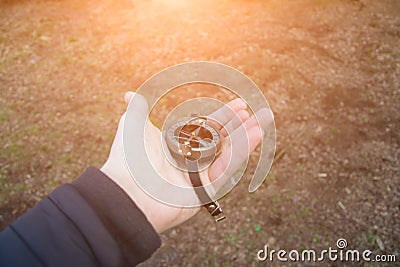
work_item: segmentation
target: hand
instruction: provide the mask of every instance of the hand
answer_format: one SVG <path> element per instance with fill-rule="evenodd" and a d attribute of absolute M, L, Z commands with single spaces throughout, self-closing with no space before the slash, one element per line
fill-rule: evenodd
<path fill-rule="evenodd" d="M 262 140 L 262 131 L 254 115 L 251 118 L 246 110 L 247 106 L 242 100 L 238 98 L 230 102 L 220 109 L 209 115 L 209 117 L 220 123 L 221 134 L 226 137 L 228 132 L 232 133 L 230 138 L 223 138 L 222 148 L 222 152 L 209 168 L 201 174 L 210 181 L 214 181 L 222 175 L 232 175 L 240 165 Z M 200 209 L 199 207 L 195 208 L 183 208 L 175 207 L 162 203 L 151 197 L 140 189 L 131 176 L 124 159 L 122 137 L 123 128 L 126 112 L 120 120 L 115 138 L 111 148 L 110 155 L 106 162 L 101 168 L 103 172 L 120 186 L 130 197 L 143 212 L 155 229 L 159 233 L 178 225 L 195 215 Z M 148 156 L 154 167 L 163 178 L 173 183 L 187 186 L 191 186 L 187 173 L 182 172 L 170 164 L 163 153 L 159 153 L 162 149 L 161 138 L 161 131 L 150 122 L 146 123 L 146 137 L 152 142 L 146 142 L 148 155 L 142 156 Z M 148 113 L 148 106 L 145 98 L 132 92 L 125 93 L 125 101 L 128 105 L 134 95 L 136 100 L 134 108 L 135 115 L 146 117 Z M 231 148 L 240 149 L 248 153 L 241 153 L 241 156 L 231 160 Z M 138 133 L 144 129 L 137 129 Z"/>

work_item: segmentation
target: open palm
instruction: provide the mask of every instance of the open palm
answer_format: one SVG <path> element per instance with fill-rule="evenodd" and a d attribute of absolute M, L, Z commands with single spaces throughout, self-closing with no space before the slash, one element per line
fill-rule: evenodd
<path fill-rule="evenodd" d="M 222 137 L 222 144 L 221 153 L 215 160 L 210 167 L 201 173 L 202 179 L 211 182 L 222 176 L 227 177 L 233 174 L 236 170 L 261 141 L 262 137 L 262 131 L 257 120 L 254 115 L 250 117 L 249 113 L 246 111 L 247 105 L 239 98 L 228 103 L 224 106 L 211 114 L 208 117 L 216 122 L 221 131 Z M 186 208 L 174 207 L 163 203 L 153 198 L 143 191 L 135 182 L 132 178 L 125 162 L 122 141 L 122 134 L 125 117 L 125 113 L 120 120 L 115 138 L 110 153 L 109 157 L 101 170 L 119 185 L 130 197 L 143 212 L 156 230 L 160 233 L 185 221 L 197 213 L 200 208 Z M 184 186 L 191 186 L 188 175 L 170 164 L 162 151 L 161 135 L 161 131 L 150 122 L 146 124 L 146 133 L 145 140 L 147 155 L 143 155 L 149 158 L 154 169 L 165 179 L 174 184 Z M 138 99 L 133 107 L 136 116 L 147 116 L 148 112 L 148 107 L 145 98 L 132 92 L 128 92 L 125 96 L 125 100 L 128 104 L 133 98 Z M 231 153 L 232 149 L 243 151 L 239 157 L 231 158 Z M 137 129 L 138 133 L 144 129 Z"/>

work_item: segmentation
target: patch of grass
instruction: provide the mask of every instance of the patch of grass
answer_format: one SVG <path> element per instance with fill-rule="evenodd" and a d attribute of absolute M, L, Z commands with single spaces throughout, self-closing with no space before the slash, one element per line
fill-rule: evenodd
<path fill-rule="evenodd" d="M 296 163 L 296 167 L 299 171 L 303 171 L 305 169 L 305 165 L 301 163 Z"/>
<path fill-rule="evenodd" d="M 61 155 L 60 154 L 60 158 L 59 156 L 57 160 L 57 165 L 60 164 L 61 166 L 69 164 L 73 162 L 73 155 L 70 153 L 65 153 Z"/>
<path fill-rule="evenodd" d="M 25 183 L 21 182 L 17 182 L 19 183 L 15 183 L 9 184 L 9 188 L 13 193 L 17 193 L 22 192 L 24 191 L 26 187 Z"/>
<path fill-rule="evenodd" d="M 45 153 L 47 153 L 49 150 L 49 146 L 47 144 L 41 143 L 42 144 L 38 144 L 38 151 Z"/>
<path fill-rule="evenodd" d="M 53 178 L 55 179 L 51 179 L 46 182 L 47 183 L 45 184 L 51 188 L 55 188 L 61 184 L 61 181 L 57 178 Z"/>
<path fill-rule="evenodd" d="M 8 176 L 6 171 L 2 169 L 0 169 L 0 186 L 2 189 L 0 193 L 0 205 L 3 205 L 10 197 L 11 196 L 15 194 L 20 193 L 26 190 L 26 184 L 23 182 L 17 182 L 15 183 L 9 182 Z"/>
<path fill-rule="evenodd" d="M 40 128 L 36 125 L 31 125 L 33 126 L 28 127 L 26 131 L 27 134 L 30 135 L 39 135 L 40 133 Z"/>
<path fill-rule="evenodd" d="M 79 40 L 75 37 L 69 37 L 68 40 L 68 42 L 73 43 L 78 41 Z"/>
<path fill-rule="evenodd" d="M 337 128 L 336 128 L 332 126 L 331 125 L 328 129 L 330 133 L 330 134 L 335 135 L 336 135 L 338 131 Z"/>
<path fill-rule="evenodd" d="M 204 258 L 204 259 L 203 263 L 204 262 L 206 266 L 218 267 L 222 266 L 218 263 L 218 259 L 216 255 L 212 254 L 207 254 Z"/>
<path fill-rule="evenodd" d="M 5 185 L 7 181 L 7 174 L 5 170 L 1 169 L 0 170 L 0 187 L 4 187 L 2 186 Z"/>
<path fill-rule="evenodd" d="M 236 241 L 244 239 L 245 237 L 249 235 L 249 230 L 245 230 L 243 231 L 242 231 L 237 234 L 233 233 L 228 235 L 226 238 L 227 243 L 229 243 L 231 245 L 235 245 L 239 242 Z M 258 230 L 256 229 L 257 232 L 259 232 L 261 228 L 261 227 L 257 225 L 256 228 L 260 229 Z"/>
<path fill-rule="evenodd" d="M 311 242 L 315 244 L 316 243 L 318 243 L 319 239 L 320 238 L 316 235 L 314 233 L 311 237 Z"/>
<path fill-rule="evenodd" d="M 310 208 L 309 207 L 305 207 L 303 208 L 298 212 L 300 216 L 306 217 L 311 215 L 311 213 L 312 213 Z"/>
<path fill-rule="evenodd" d="M 368 55 L 370 59 L 375 59 L 376 54 L 375 53 L 373 50 L 369 50 L 371 51 L 368 51 Z"/>
<path fill-rule="evenodd" d="M 231 235 L 228 235 L 226 239 L 227 243 L 231 245 L 235 245 L 237 242 L 238 236 L 234 234 L 229 234 Z"/>
<path fill-rule="evenodd" d="M 0 36 L 0 44 L 2 44 L 8 42 L 8 38 L 4 36 Z"/>
<path fill-rule="evenodd" d="M 373 246 L 375 245 L 378 238 L 378 235 L 374 234 L 369 231 L 368 230 L 365 234 L 366 238 L 368 242 L 369 243 Z"/>
<path fill-rule="evenodd" d="M 2 109 L 0 109 L 0 122 L 4 122 L 6 121 L 8 117 L 6 111 Z"/>
<path fill-rule="evenodd" d="M 6 199 L 8 198 L 8 194 L 6 192 L 2 191 L 1 193 L 0 191 L 0 205 L 3 205 L 4 204 Z"/>
<path fill-rule="evenodd" d="M 324 138 L 322 141 L 322 143 L 326 146 L 328 146 L 330 142 L 331 141 L 327 138 Z"/>
<path fill-rule="evenodd" d="M 59 140 L 61 137 L 62 136 L 60 132 L 55 130 L 54 130 L 48 133 L 48 140 Z"/>
<path fill-rule="evenodd" d="M 375 20 L 371 20 L 373 21 L 370 21 L 368 25 L 373 28 L 378 28 L 379 26 L 379 22 Z"/>
<path fill-rule="evenodd" d="M 73 61 L 74 61 L 72 57 L 66 56 L 62 56 L 64 57 L 60 57 L 60 65 L 65 67 L 66 66 L 67 66 L 73 63 Z"/>
<path fill-rule="evenodd" d="M 271 180 L 272 181 L 276 179 L 276 177 L 274 173 L 270 172 L 269 172 L 266 178 L 266 180 Z"/>
<path fill-rule="evenodd" d="M 2 150 L 2 153 L 5 158 L 14 159 L 16 158 L 20 160 L 22 157 L 23 153 L 23 149 L 22 145 L 16 144 L 14 143 L 12 144 L 6 148 Z"/>
<path fill-rule="evenodd" d="M 297 233 L 291 233 L 288 235 L 288 239 L 291 240 L 295 241 L 299 239 L 299 237 Z"/>
<path fill-rule="evenodd" d="M 280 204 L 282 200 L 280 195 L 275 195 L 273 199 L 273 203 L 276 204 Z"/>

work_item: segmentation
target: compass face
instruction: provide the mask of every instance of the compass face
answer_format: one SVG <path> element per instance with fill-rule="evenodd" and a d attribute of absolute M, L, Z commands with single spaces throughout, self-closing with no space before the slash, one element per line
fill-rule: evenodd
<path fill-rule="evenodd" d="M 198 160 L 203 163 L 208 162 L 209 165 L 217 155 L 220 147 L 221 139 L 219 131 L 214 127 L 211 124 L 205 117 L 195 117 L 193 118 L 189 118 L 183 121 L 174 124 L 168 129 L 166 138 L 168 147 L 174 158 L 181 161 L 187 159 L 194 160 Z"/>
<path fill-rule="evenodd" d="M 175 135 L 178 142 L 178 143 L 183 144 L 189 143 L 188 145 L 192 148 L 204 148 L 212 144 L 213 138 L 211 131 L 204 126 L 200 125 L 192 124 L 187 124 L 177 128 L 174 133 L 174 137 Z"/>

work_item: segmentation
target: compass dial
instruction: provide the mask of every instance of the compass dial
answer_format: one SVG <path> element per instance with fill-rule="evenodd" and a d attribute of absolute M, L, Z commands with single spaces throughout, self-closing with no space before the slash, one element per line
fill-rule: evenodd
<path fill-rule="evenodd" d="M 219 152 L 221 140 L 221 137 L 218 129 L 205 117 L 193 117 L 185 119 L 182 121 L 174 124 L 168 129 L 166 138 L 168 147 L 173 157 L 179 161 L 187 159 L 193 160 L 197 160 L 204 165 L 210 165 Z"/>

